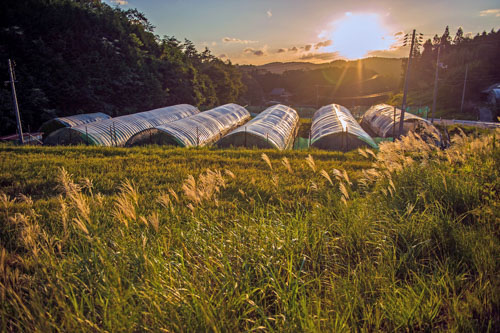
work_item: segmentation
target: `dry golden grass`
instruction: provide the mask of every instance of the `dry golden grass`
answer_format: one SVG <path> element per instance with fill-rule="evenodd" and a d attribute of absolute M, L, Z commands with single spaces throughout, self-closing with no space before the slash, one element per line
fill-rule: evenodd
<path fill-rule="evenodd" d="M 100 167 L 123 158 L 123 165 L 134 166 L 129 172 L 110 170 L 92 181 L 88 172 L 95 166 L 70 169 L 78 178 L 61 169 L 58 174 L 60 194 L 53 194 L 54 182 L 43 196 L 35 191 L 0 193 L 0 218 L 3 223 L 0 238 L 0 325 L 6 331 L 321 331 L 431 331 L 445 328 L 454 331 L 484 331 L 497 329 L 498 223 L 498 149 L 491 136 L 482 138 L 458 137 L 448 150 L 438 150 L 415 135 L 394 143 L 383 144 L 376 156 L 371 150 L 340 155 L 317 152 L 271 152 L 282 167 L 261 156 L 261 151 L 222 153 L 207 150 L 170 150 L 159 158 L 163 150 L 155 147 L 133 150 L 82 148 L 52 148 L 58 152 L 75 151 L 109 155 Z M 146 155 L 148 163 L 136 163 L 134 156 L 138 150 Z M 18 185 L 25 189 L 39 189 L 35 175 L 35 182 Z M 202 162 L 185 167 L 195 153 Z M 20 147 L 19 151 L 36 154 L 38 148 Z M 135 179 L 115 186 L 116 179 Z M 253 158 L 236 159 L 243 154 L 252 154 Z"/>
<path fill-rule="evenodd" d="M 263 153 L 262 153 L 261 157 L 263 161 L 267 164 L 271 171 L 272 170 L 273 170 L 272 164 L 267 154 Z"/>
<path fill-rule="evenodd" d="M 309 154 L 306 158 L 306 161 L 307 165 L 311 168 L 313 172 L 316 172 L 316 166 L 313 156 Z"/>
<path fill-rule="evenodd" d="M 283 165 L 290 174 L 293 174 L 293 171 L 290 163 L 287 157 L 283 157 L 282 162 Z"/>

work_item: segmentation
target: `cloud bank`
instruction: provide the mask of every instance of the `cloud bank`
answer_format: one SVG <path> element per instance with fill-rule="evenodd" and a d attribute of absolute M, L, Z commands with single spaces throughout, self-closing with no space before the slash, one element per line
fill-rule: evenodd
<path fill-rule="evenodd" d="M 259 41 L 248 40 L 244 40 L 236 38 L 228 37 L 225 37 L 221 39 L 223 43 L 231 44 L 229 43 L 238 44 L 247 44 L 256 43 Z"/>

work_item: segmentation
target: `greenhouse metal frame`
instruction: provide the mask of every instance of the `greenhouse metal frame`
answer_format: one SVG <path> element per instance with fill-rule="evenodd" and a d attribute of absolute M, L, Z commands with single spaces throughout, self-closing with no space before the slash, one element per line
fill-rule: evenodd
<path fill-rule="evenodd" d="M 152 144 L 163 145 L 171 145 L 183 147 L 204 146 L 211 144 L 219 139 L 228 132 L 247 121 L 250 117 L 250 113 L 242 106 L 235 104 L 226 104 L 207 111 L 199 113 L 190 117 L 142 131 L 131 137 L 126 144 L 126 146 L 146 145 Z"/>
<path fill-rule="evenodd" d="M 39 132 L 43 132 L 43 139 L 49 135 L 53 132 L 61 128 L 70 127 L 74 127 L 80 125 L 88 124 L 93 122 L 105 120 L 112 117 L 102 112 L 96 112 L 98 113 L 80 114 L 64 117 L 57 117 L 47 121 L 40 126 Z"/>
<path fill-rule="evenodd" d="M 312 146 L 320 149 L 342 151 L 347 151 L 355 149 L 359 147 L 367 147 L 376 148 L 378 147 L 370 135 L 363 130 L 347 108 L 337 104 L 330 104 L 323 107 L 316 111 L 312 120 L 310 142 Z"/>
<path fill-rule="evenodd" d="M 397 137 L 399 134 L 399 130 L 401 114 L 401 109 L 387 104 L 377 104 L 368 109 L 362 118 L 361 126 L 376 136 L 385 138 L 390 137 Z M 415 132 L 424 137 L 431 137 L 438 145 L 441 141 L 441 136 L 439 131 L 430 121 L 408 112 L 405 112 L 402 135 L 406 135 L 410 132 Z"/>
<path fill-rule="evenodd" d="M 63 128 L 56 131 L 47 137 L 44 143 L 50 145 L 64 144 L 62 145 L 83 144 L 102 146 L 124 146 L 127 141 L 134 135 L 147 129 L 175 121 L 198 114 L 199 110 L 194 106 L 186 104 L 179 104 L 134 114 L 117 117 L 96 122 L 77 126 L 69 128 Z"/>
<path fill-rule="evenodd" d="M 294 140 L 296 136 L 299 125 L 299 116 L 295 110 L 287 106 L 281 104 L 277 104 L 268 108 L 259 114 L 253 119 L 246 124 L 237 128 L 225 136 L 216 143 L 220 147 L 240 147 L 238 146 L 248 147 L 286 149 L 293 147 Z"/>

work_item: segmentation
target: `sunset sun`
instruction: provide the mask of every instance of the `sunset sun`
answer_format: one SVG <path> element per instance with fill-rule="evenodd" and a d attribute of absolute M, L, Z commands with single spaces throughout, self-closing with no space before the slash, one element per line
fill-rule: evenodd
<path fill-rule="evenodd" d="M 347 12 L 345 16 L 333 23 L 333 28 L 330 37 L 333 42 L 328 51 L 338 51 L 340 56 L 350 59 L 356 59 L 364 57 L 368 55 L 370 51 L 389 49 L 395 41 L 394 37 L 384 25 L 378 14 L 369 13 L 365 14 L 357 13 L 357 14 Z"/>

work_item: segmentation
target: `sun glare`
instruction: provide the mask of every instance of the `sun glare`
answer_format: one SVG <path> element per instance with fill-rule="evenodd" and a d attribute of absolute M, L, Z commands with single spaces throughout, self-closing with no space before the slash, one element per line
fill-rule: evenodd
<path fill-rule="evenodd" d="M 370 51 L 389 49 L 395 42 L 395 38 L 384 26 L 378 14 L 368 13 L 370 14 L 358 14 L 347 12 L 343 18 L 333 23 L 333 30 L 331 34 L 332 45 L 330 46 L 328 51 L 339 52 L 340 55 L 349 59 L 358 59 L 367 56 Z"/>

